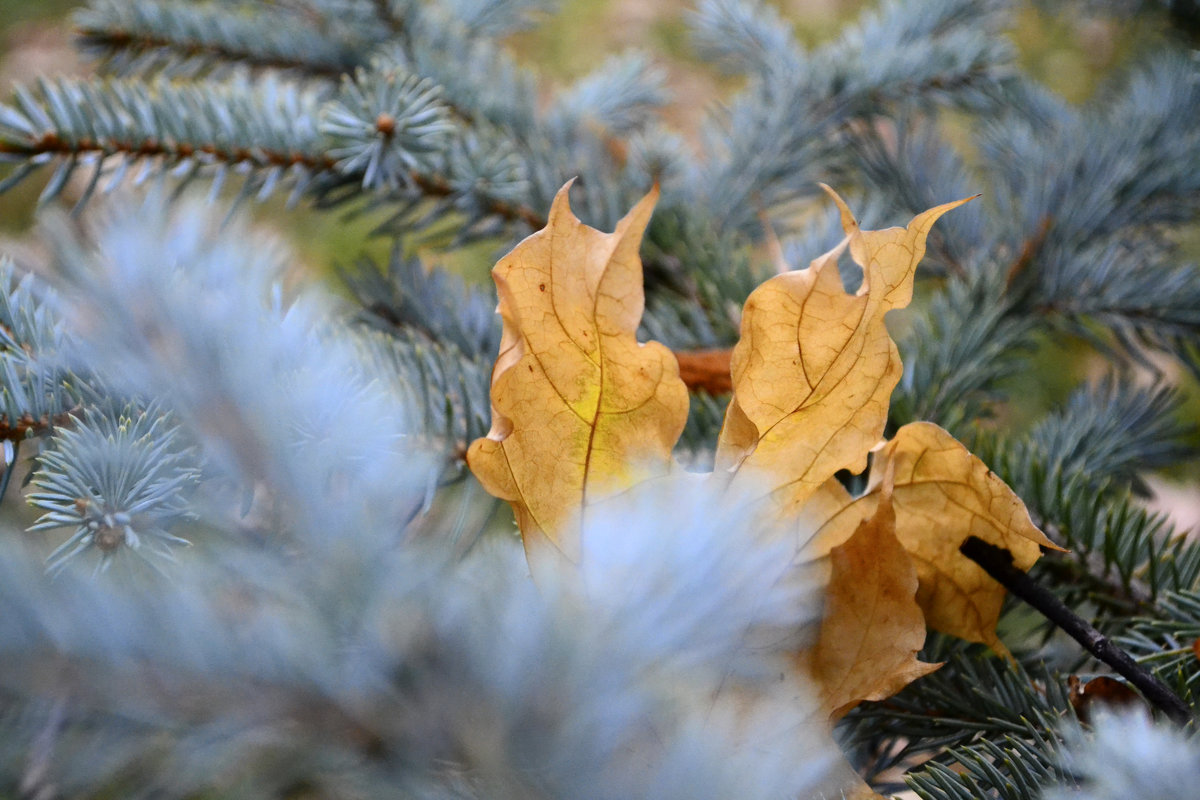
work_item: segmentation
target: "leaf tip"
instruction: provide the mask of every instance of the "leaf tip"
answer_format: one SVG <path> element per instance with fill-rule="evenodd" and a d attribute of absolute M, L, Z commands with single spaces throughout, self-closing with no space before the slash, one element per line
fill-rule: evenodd
<path fill-rule="evenodd" d="M 1072 551 L 1068 548 L 1063 547 L 1052 541 L 1039 529 L 1037 529 L 1043 540 L 1038 540 L 1038 544 L 1047 549 L 1062 553 L 1071 553 Z"/>
<path fill-rule="evenodd" d="M 958 200 L 948 202 L 930 209 L 914 218 L 914 223 L 918 220 L 927 220 L 930 226 L 935 221 L 946 213 L 982 196 L 982 193 L 975 194 Z"/>
<path fill-rule="evenodd" d="M 659 181 L 655 180 L 647 193 L 634 207 L 635 211 L 647 205 L 651 211 L 655 207 L 661 195 L 661 187 Z"/>
<path fill-rule="evenodd" d="M 829 196 L 834 202 L 839 210 L 843 229 L 846 234 L 850 235 L 859 230 L 859 225 L 857 220 L 841 196 L 827 184 L 823 183 L 818 184 Z"/>
<path fill-rule="evenodd" d="M 627 237 L 632 243 L 635 251 L 640 245 L 641 239 L 660 196 L 660 189 L 658 181 L 655 181 L 650 190 L 631 209 L 617 224 L 616 233 L 621 234 L 623 238 Z"/>
<path fill-rule="evenodd" d="M 548 217 L 548 228 L 552 221 L 556 219 L 561 215 L 565 215 L 570 219 L 577 219 L 570 207 L 569 192 L 578 178 L 572 177 L 564 183 L 562 187 L 558 190 L 553 199 Z"/>

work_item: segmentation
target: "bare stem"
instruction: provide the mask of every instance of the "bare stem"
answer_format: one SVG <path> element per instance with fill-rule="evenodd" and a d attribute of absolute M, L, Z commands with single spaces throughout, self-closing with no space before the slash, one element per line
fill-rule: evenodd
<path fill-rule="evenodd" d="M 1190 709 L 1173 691 L 1091 625 L 1068 608 L 1062 601 L 1015 566 L 1010 552 L 973 536 L 966 539 L 959 551 L 976 563 L 1013 594 L 1031 605 L 1073 638 L 1096 658 L 1112 667 L 1142 693 L 1146 699 L 1173 721 L 1186 726 L 1192 719 Z"/>

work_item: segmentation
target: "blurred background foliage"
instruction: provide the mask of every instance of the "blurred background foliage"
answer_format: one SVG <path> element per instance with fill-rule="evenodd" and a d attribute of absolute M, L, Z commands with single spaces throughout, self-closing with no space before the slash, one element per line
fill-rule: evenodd
<path fill-rule="evenodd" d="M 690 48 L 684 16 L 691 4 L 685 0 L 560 0 L 555 11 L 544 15 L 538 25 L 512 35 L 509 43 L 520 61 L 537 68 L 550 84 L 564 85 L 588 72 L 609 56 L 631 47 L 647 50 L 666 71 L 672 96 L 666 117 L 684 134 L 693 133 L 707 109 L 739 88 L 740 80 L 722 75 Z M 1153 5 L 1143 8 L 1086 4 L 1020 2 L 1011 33 L 1023 70 L 1075 104 L 1088 100 L 1112 73 L 1148 50 L 1172 29 L 1166 9 Z M 70 11 L 80 4 L 71 0 L 45 0 L 36 3 L 0 0 L 0 40 L 3 44 L 0 81 L 6 93 L 15 80 L 30 80 L 39 75 L 86 74 L 88 65 L 71 46 Z M 268 200 L 266 216 L 276 218 L 303 248 L 313 252 L 312 264 L 325 264 L 372 246 L 370 220 L 349 226 L 321 215 L 302 215 L 297 220 L 272 211 Z M 809 47 L 829 39 L 872 4 L 866 0 L 778 0 L 774 3 L 791 22 L 800 41 Z M 0 196 L 0 230 L 9 235 L 27 231 L 41 186 L 34 180 Z"/>
<path fill-rule="evenodd" d="M 694 135 L 708 110 L 740 89 L 741 79 L 722 74 L 698 56 L 689 43 L 685 16 L 691 4 L 685 0 L 559 0 L 555 10 L 540 17 L 539 24 L 509 36 L 509 44 L 520 61 L 536 69 L 551 86 L 563 86 L 593 69 L 607 57 L 632 47 L 648 52 L 664 71 L 672 96 L 664 117 L 697 149 L 701 146 Z M 1022 70 L 1069 101 L 1080 105 L 1102 92 L 1108 80 L 1169 37 L 1198 40 L 1192 8 L 1187 2 L 1113 2 L 1025 0 L 1016 3 L 1010 32 Z M 90 65 L 73 49 L 69 12 L 79 5 L 71 0 L 45 0 L 36 3 L 0 0 L 0 87 L 46 75 L 87 74 Z M 328 273 L 332 266 L 351 263 L 365 253 L 383 262 L 389 245 L 388 239 L 371 235 L 380 219 L 367 213 L 319 213 L 303 207 L 284 210 L 282 199 L 274 197 L 255 206 L 256 219 L 278 228 L 293 243 L 301 271 Z M 1023 429 L 1068 397 L 1072 389 L 1103 366 L 1087 344 L 1059 332 L 1041 337 L 1029 370 L 1010 379 L 1003 423 L 1011 429 Z M 809 47 L 826 41 L 873 4 L 867 0 L 773 0 L 802 43 Z M 13 253 L 33 245 L 28 237 L 44 178 L 25 182 L 0 197 L 0 246 Z M 1183 528 L 1200 524 L 1200 464 L 1179 466 L 1154 484 L 1158 507 L 1172 512 Z M 432 245 L 420 253 L 425 262 L 449 268 L 474 281 L 484 281 L 497 255 L 495 244 L 485 241 L 450 251 Z M 1179 413 L 1188 421 L 1200 420 L 1200 386 L 1182 370 L 1177 376 L 1186 399 Z M 967 118 L 945 114 L 950 136 L 969 158 Z M 1200 225 L 1184 235 L 1185 256 L 1200 258 Z M 889 318 L 894 331 L 906 324 L 902 311 Z M 1200 431 L 1195 431 L 1189 444 L 1200 448 Z M 323 275 L 340 292 L 336 277 Z"/>
<path fill-rule="evenodd" d="M 959 56 L 988 52 L 998 41 L 978 10 L 994 7 L 976 0 L 926 3 L 941 8 L 945 15 L 920 16 L 920 3 L 895 2 L 878 38 L 838 38 L 845 25 L 873 7 L 873 1 L 776 0 L 773 7 L 809 48 L 840 40 L 853 58 L 820 61 L 811 71 L 790 67 L 803 59 L 788 60 L 791 45 L 773 51 L 766 64 L 758 48 L 771 37 L 741 39 L 748 60 L 771 77 L 796 78 L 794 92 L 761 94 L 749 105 L 766 113 L 739 117 L 744 136 L 736 153 L 748 155 L 722 162 L 720 136 L 712 139 L 712 154 L 697 133 L 707 113 L 731 101 L 741 88 L 754 89 L 754 78 L 730 77 L 696 55 L 686 23 L 689 1 L 635 2 L 634 0 L 563 0 L 555 13 L 540 16 L 539 24 L 505 40 L 517 57 L 547 81 L 536 89 L 541 94 L 521 95 L 522 119 L 537 121 L 521 130 L 554 131 L 554 116 L 533 114 L 525 99 L 531 95 L 552 109 L 550 92 L 592 72 L 613 54 L 632 47 L 647 51 L 673 94 L 664 116 L 684 136 L 683 156 L 673 165 L 694 153 L 696 164 L 717 162 L 700 191 L 680 195 L 679 206 L 660 207 L 659 240 L 648 239 L 648 251 L 671 254 L 684 266 L 704 271 L 703 293 L 672 306 L 653 308 L 646 331 L 680 349 L 729 343 L 736 334 L 736 301 L 725 314 L 727 299 L 740 300 L 759 277 L 743 268 L 749 262 L 770 271 L 773 237 L 767 226 L 779 225 L 787 261 L 800 266 L 840 235 L 823 229 L 808 195 L 818 174 L 852 192 L 858 188 L 866 227 L 882 226 L 899 218 L 879 219 L 931 191 L 937 198 L 918 207 L 976 192 L 990 194 L 946 225 L 957 225 L 979 261 L 970 265 L 999 286 L 971 284 L 949 273 L 958 264 L 952 245 L 933 251 L 913 309 L 891 317 L 888 326 L 905 342 L 909 384 L 892 401 L 898 419 L 937 419 L 948 426 L 971 426 L 973 447 L 1026 501 L 1035 519 L 1070 548 L 1070 555 L 1045 559 L 1035 575 L 1072 607 L 1093 616 L 1105 632 L 1120 632 L 1134 652 L 1148 660 L 1179 657 L 1180 690 L 1194 705 L 1199 677 L 1188 642 L 1196 639 L 1200 602 L 1192 594 L 1200 574 L 1200 550 L 1195 538 L 1173 540 L 1174 532 L 1194 529 L 1199 511 L 1196 419 L 1200 419 L 1200 390 L 1181 364 L 1200 375 L 1200 352 L 1195 351 L 1200 287 L 1188 265 L 1183 272 L 1172 272 L 1172 261 L 1200 257 L 1200 229 L 1191 213 L 1197 172 L 1179 167 L 1182 160 L 1200 152 L 1200 140 L 1193 136 L 1197 32 L 1187 26 L 1179 8 L 1193 7 L 1183 0 L 1013 0 L 1005 31 L 1017 45 L 1017 68 L 1070 103 L 1096 105 L 1085 116 L 1052 103 L 1063 124 L 1055 128 L 974 116 L 970 102 L 950 106 L 935 116 L 939 127 L 930 137 L 954 146 L 922 152 L 922 128 L 892 154 L 885 139 L 905 128 L 903 121 L 853 129 L 844 140 L 808 123 L 822 114 L 817 104 L 805 105 L 811 75 L 819 93 L 823 68 L 827 87 L 855 84 L 854 68 L 864 67 L 860 98 L 904 98 L 914 84 L 938 91 L 970 83 L 974 60 L 958 65 Z M 485 388 L 498 336 L 493 322 L 491 286 L 485 274 L 508 240 L 493 233 L 468 247 L 438 247 L 450 241 L 473 212 L 471 204 L 443 206 L 431 228 L 413 224 L 410 216 L 393 217 L 401 246 L 412 249 L 389 260 L 389 237 L 371 235 L 385 219 L 371 211 L 369 195 L 385 183 L 376 168 L 348 170 L 353 199 L 341 205 L 331 204 L 332 211 L 312 211 L 303 200 L 297 209 L 285 209 L 280 199 L 242 206 L 235 218 L 234 233 L 216 238 L 214 247 L 187 254 L 180 264 L 196 265 L 195 274 L 181 269 L 174 283 L 171 260 L 176 257 L 164 243 L 207 241 L 201 231 L 209 214 L 196 203 L 174 204 L 184 227 L 196 235 L 171 238 L 176 224 L 130 207 L 114 230 L 108 250 L 91 240 L 76 240 L 76 224 L 63 215 L 51 220 L 49 235 L 31 236 L 43 177 L 0 196 L 0 247 L 31 266 L 57 257 L 77 283 L 66 282 L 77 301 L 65 307 L 67 321 L 82 322 L 80 347 L 99 374 L 135 374 L 142 382 L 134 382 L 147 397 L 166 395 L 168 406 L 190 415 L 199 435 L 236 443 L 229 452 L 254 451 L 242 443 L 259 439 L 264 458 L 243 458 L 246 475 L 259 475 L 261 463 L 280 464 L 279 474 L 266 483 L 280 492 L 282 503 L 265 492 L 242 491 L 243 514 L 250 522 L 226 523 L 224 515 L 179 523 L 184 534 L 199 540 L 274 533 L 278 528 L 295 528 L 297 536 L 308 536 L 299 552 L 308 547 L 319 557 L 273 572 L 253 558 L 255 546 L 230 549 L 229 563 L 245 561 L 253 573 L 260 563 L 264 569 L 261 583 L 252 584 L 274 599 L 278 585 L 299 586 L 295 632 L 272 640 L 285 649 L 300 641 L 299 651 L 330 659 L 317 670 L 323 686 L 343 687 L 339 647 L 315 647 L 310 644 L 311 629 L 355 618 L 355 608 L 347 616 L 346 606 L 360 603 L 392 612 L 412 628 L 410 607 L 396 602 L 395 592 L 408 592 L 406 563 L 372 563 L 370 548 L 339 545 L 342 536 L 383 531 L 392 514 L 414 520 L 420 506 L 433 502 L 426 516 L 413 523 L 414 537 L 448 534 L 456 558 L 480 541 L 505 541 L 468 532 L 513 531 L 507 510 L 482 500 L 482 491 L 471 481 L 435 492 L 434 485 L 445 473 L 432 469 L 422 484 L 406 487 L 407 495 L 394 487 L 394 476 L 413 473 L 386 444 L 397 409 L 411 399 L 421 430 L 429 431 L 458 455 L 462 445 L 487 427 L 488 406 Z M 1047 775 L 1039 772 L 1054 760 L 1058 742 L 1045 737 L 1070 712 L 1064 692 L 1065 674 L 1086 666 L 1052 629 L 1019 608 L 1005 617 L 1004 634 L 1034 674 L 1012 670 L 1001 660 L 981 660 L 942 637 L 931 638 L 926 659 L 954 664 L 883 705 L 863 708 L 845 721 L 843 743 L 867 773 L 877 777 L 896 765 L 923 762 L 928 752 L 941 759 L 924 769 L 925 798 L 971 800 L 983 795 L 962 782 L 962 794 L 939 793 L 943 777 L 960 775 L 946 765 L 986 772 L 1003 797 L 1032 797 L 1038 793 L 1011 790 L 1019 775 L 1025 786 L 1044 786 Z M 153 437 L 141 436 L 153 413 L 127 423 L 122 416 L 115 434 L 104 423 L 92 426 L 93 437 L 56 434 L 34 479 L 35 502 L 55 515 L 41 527 L 75 529 L 67 549 L 79 544 L 101 549 L 112 540 L 89 534 L 92 529 L 109 538 L 119 522 L 109 508 L 122 512 L 148 502 L 138 493 L 143 486 L 126 479 L 95 493 L 104 502 L 79 499 L 93 489 L 76 478 L 109 450 L 98 443 L 113 440 L 118 465 L 144 461 Z M 305 324 L 283 325 L 252 307 L 260 260 L 267 259 L 271 231 L 260 231 L 265 224 L 290 241 L 287 279 L 353 294 L 365 310 L 381 298 L 384 312 L 399 310 L 406 324 L 357 330 L 350 350 L 324 349 Z M 44 76 L 83 75 L 91 68 L 72 46 L 70 3 L 18 4 L 0 0 L 0 86 L 33 82 Z M 658 553 L 671 579 L 663 581 L 697 621 L 696 632 L 712 630 L 712 621 L 687 597 L 718 597 L 711 589 L 717 582 L 687 570 L 725 548 L 746 555 L 754 549 L 735 545 L 723 532 L 738 527 L 705 512 L 704 497 L 668 503 L 664 507 L 691 510 L 698 522 L 676 520 L 684 528 L 705 528 L 712 541 L 688 534 Z M 432 596 L 430 620 L 442 625 L 433 611 L 467 609 L 453 614 L 471 624 L 465 653 L 478 655 L 480 675 L 489 676 L 497 652 L 516 659 L 499 667 L 523 678 L 514 692 L 528 686 L 539 692 L 554 679 L 555 663 L 538 650 L 509 646 L 517 631 L 536 629 L 520 621 L 511 629 L 492 625 L 492 618 L 450 600 L 460 595 L 458 586 Z M 86 633 L 96 617 L 87 598 L 100 596 L 93 584 L 82 583 L 87 614 L 63 610 L 30 591 L 4 571 L 21 567 L 0 559 L 0 602 L 9 635 L 0 637 L 7 646 L 24 623 L 24 617 L 76 623 Z M 231 650 L 224 626 L 210 624 L 206 557 L 226 558 L 221 547 L 197 548 L 200 557 L 185 560 L 181 583 L 190 581 L 200 633 L 206 632 L 214 650 L 194 651 L 208 658 L 212 652 L 239 668 L 256 654 L 234 641 Z M 776 216 L 755 215 L 761 177 L 786 158 L 802 167 L 814 141 L 835 157 L 857 146 L 865 180 L 856 185 L 854 172 L 796 170 L 791 184 L 776 181 Z M 196 334 L 182 357 L 156 360 L 144 348 L 107 348 L 105 332 L 113 342 L 142 329 L 138 311 L 151 308 L 151 331 L 178 328 Z M 357 117 L 339 99 L 330 118 L 342 126 L 358 121 L 368 136 L 330 137 L 320 154 L 350 142 L 352 156 L 384 152 L 375 147 L 376 132 L 391 137 L 379 120 L 397 120 L 384 111 L 357 100 Z M 1175 54 L 1159 80 L 1133 83 L 1110 92 L 1105 85 L 1171 39 L 1184 39 L 1193 61 Z M 265 147 L 273 154 L 288 153 L 296 138 L 304 145 L 304 113 L 295 113 L 297 106 L 254 106 L 272 121 Z M 135 608 L 145 620 L 142 651 L 175 653 L 175 635 L 205 643 L 188 626 L 163 625 L 155 618 L 157 603 Z M 596 691 L 591 664 L 612 676 L 621 668 L 587 652 L 579 661 L 590 666 L 578 684 L 579 694 L 546 694 L 574 698 L 563 703 L 563 725 L 588 714 L 576 714 L 585 701 L 604 704 Z M 620 135 L 590 140 L 594 132 L 586 115 L 575 117 L 570 133 L 595 145 L 590 150 L 612 161 L 623 161 L 628 144 Z M 156 152 L 156 145 L 171 138 L 161 126 L 135 137 L 118 128 L 109 138 L 119 154 Z M 203 125 L 222 116 L 228 94 L 199 105 L 180 103 L 163 117 Z M 345 503 L 341 481 L 328 480 L 326 461 L 364 469 L 362 481 L 374 492 Z M 532 176 L 552 179 L 531 182 L 529 195 L 491 195 L 523 198 L 531 209 L 543 209 L 565 176 L 552 161 L 547 171 Z M 168 541 L 165 526 L 176 521 L 181 509 L 165 502 L 135 521 L 146 536 Z M 395 374 L 399 397 L 346 390 L 356 379 Z M 342 85 L 348 96 L 361 87 L 382 87 L 383 93 L 404 85 L 389 78 L 388 65 Z M 55 148 L 52 126 L 16 116 L 18 133 Z M 86 187 L 71 182 L 69 168 L 49 184 L 68 210 Z M 478 169 L 450 176 L 464 178 L 464 186 L 505 185 L 506 171 Z M 440 50 L 453 70 L 488 72 L 488 59 L 466 60 L 457 46 Z M 712 219 L 736 232 L 737 247 L 712 248 L 704 227 Z M 601 190 L 579 205 L 587 222 L 618 207 Z M 1040 249 L 1049 227 L 1061 217 L 1061 242 L 1051 238 L 1044 264 L 1029 270 L 1025 253 Z M 919 32 L 922 26 L 948 19 L 965 35 L 951 38 L 938 53 L 938 37 Z M 359 292 L 352 277 L 344 285 L 336 268 L 360 262 L 365 253 L 367 269 L 357 278 L 379 286 Z M 187 482 L 195 477 L 183 465 L 161 458 L 156 470 L 166 482 Z M 245 425 L 212 425 L 212 408 L 262 410 L 242 418 Z M 1141 505 L 1146 485 L 1157 494 L 1156 507 L 1175 513 L 1175 526 L 1147 514 Z M 650 171 L 622 172 L 617 188 L 627 194 L 641 194 Z M 708 52 L 721 56 L 720 44 L 738 41 L 729 24 L 712 25 Z M 1165 385 L 1147 386 L 1152 371 L 1139 358 L 1153 360 L 1166 385 L 1181 385 L 1185 402 L 1177 406 Z M 604 159 L 583 159 L 563 168 L 584 173 L 584 194 L 589 176 L 603 172 Z M 624 582 L 616 604 L 632 611 L 632 620 L 646 619 L 645 604 L 632 602 Z M 381 664 L 402 663 L 414 642 L 402 639 L 393 652 L 383 648 Z M 989 81 L 1003 82 L 1014 74 L 1005 46 L 1003 61 L 986 73 Z M 445 695 L 429 695 L 474 703 L 455 673 Z M 704 416 L 710 429 L 719 424 L 719 413 L 703 412 L 704 394 L 694 397 L 693 420 Z M 950 61 L 954 69 L 932 73 L 923 82 L 906 80 L 907 68 L 917 72 Z M 451 276 L 425 270 L 426 265 L 444 265 L 476 284 L 465 291 Z M 132 278 L 103 281 L 86 278 L 132 264 Z M 171 302 L 145 301 L 149 295 L 129 290 L 146 280 Z M 425 659 L 430 665 L 470 663 L 461 651 Z M 407 716 L 370 701 L 370 713 L 386 716 L 385 726 Z M 83 111 L 104 107 L 94 94 L 76 94 Z M 1149 759 L 1137 763 L 1152 782 L 1165 773 Z M 1181 239 L 1183 253 L 1162 247 L 1161 230 Z M 262 0 L 257 10 L 275 11 L 298 0 Z M 189 376 L 190 368 L 207 364 L 214 348 L 219 354 L 204 377 Z M 0 735 L 0 767 L 18 737 Z M 719 313 L 687 317 L 678 308 L 701 305 Z M 154 91 L 173 98 L 176 87 L 165 74 Z M 1107 190 L 1115 173 L 1131 188 L 1123 194 Z M 1181 445 L 1175 422 L 1191 425 L 1191 440 Z M 233 508 L 232 497 L 200 498 L 222 509 Z M 1027 330 L 1045 329 L 1032 340 L 1032 357 L 1026 362 Z M 481 593 L 478 609 L 493 608 L 494 591 Z M 578 94 L 580 107 L 593 111 L 595 94 Z M 369 42 L 379 16 L 365 17 L 365 39 Z M 392 750 L 403 758 L 412 750 L 401 736 Z M 957 148 L 968 169 L 958 169 L 960 161 L 939 156 Z M 316 422 L 301 415 L 313 410 L 334 411 Z M 3 512 L 33 516 L 31 510 L 12 503 Z M 43 585 L 39 563 L 29 577 L 29 586 Z M 996 742 L 1019 749 L 1012 764 Z M 1008 395 L 989 417 L 992 393 Z M 813 230 L 791 240 L 786 225 Z M 622 646 L 603 647 L 603 656 L 622 657 Z M 104 731 L 104 747 L 92 749 L 106 753 L 118 750 Z M 338 556 L 331 571 L 318 561 L 325 554 Z M 1160 608 L 1151 605 L 1159 592 L 1173 594 Z M 293 447 L 297 428 L 305 449 L 298 458 Z M 196 303 L 197 296 L 221 295 L 218 303 Z M 1172 464 L 1174 475 L 1153 473 L 1157 466 Z M 520 694 L 514 708 L 537 708 Z M 642 637 L 655 654 L 660 636 Z M 472 98 L 484 106 L 502 92 Z M 309 696 L 300 694 L 304 720 L 310 708 Z M 1021 101 L 1005 99 L 1000 111 L 1012 110 Z M 660 285 L 673 276 L 669 269 L 659 268 Z M 1012 775 L 999 775 L 995 765 L 1008 763 Z M 677 250 L 664 249 L 665 240 L 688 245 Z M 462 717 L 475 739 L 475 717 Z M 905 38 L 906 23 L 918 30 L 917 38 Z M 334 430 L 338 436 L 310 436 L 311 431 Z M 359 581 L 360 574 L 371 571 L 377 583 Z M 978 747 L 948 754 L 947 745 Z M 633 557 L 633 563 L 655 565 L 653 558 Z M 1132 615 L 1153 611 L 1157 618 L 1131 619 Z M 712 694 L 705 686 L 696 694 L 707 702 Z M 561 739 L 553 730 L 546 740 L 552 747 Z M 1171 250 L 1158 264 L 1153 250 Z M 746 598 L 759 608 L 758 588 Z M 244 149 L 227 150 L 236 164 Z M 1131 791 L 1118 796 L 1149 797 L 1150 793 Z M 8 669 L 18 677 L 38 669 Z M 732 605 L 721 602 L 723 613 L 735 615 Z M 544 670 L 525 670 L 522 658 Z M 128 247 L 145 235 L 144 249 Z M 280 354 L 286 371 L 272 369 Z M 120 656 L 129 651 L 121 642 L 113 649 Z M 612 768 L 608 758 L 587 760 Z M 127 479 L 135 470 L 110 471 Z M 994 238 L 984 238 L 986 226 L 998 232 Z M 210 481 L 205 491 L 226 492 Z M 362 376 L 350 364 L 368 365 Z M 187 797 L 227 796 L 223 794 L 186 794 Z M 579 780 L 579 770 L 568 770 L 571 780 Z M 680 576 L 703 582 L 691 587 Z M 229 796 L 266 796 L 243 791 Z M 137 116 L 158 121 L 157 112 Z M 710 762 L 715 769 L 725 765 L 720 758 Z M 701 793 L 678 792 L 691 800 Z M 375 618 L 363 630 L 377 630 Z M 35 547 L 52 548 L 40 538 Z M 257 380 L 236 380 L 251 373 Z"/>

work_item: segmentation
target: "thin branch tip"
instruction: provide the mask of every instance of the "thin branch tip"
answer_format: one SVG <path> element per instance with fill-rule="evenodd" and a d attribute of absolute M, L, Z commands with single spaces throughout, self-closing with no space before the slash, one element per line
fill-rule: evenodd
<path fill-rule="evenodd" d="M 1072 610 L 1056 596 L 1014 565 L 1011 553 L 971 535 L 960 547 L 960 552 L 976 563 L 1010 592 L 1032 606 L 1074 639 L 1097 659 L 1108 665 L 1125 678 L 1154 706 L 1179 725 L 1189 725 L 1193 719 L 1191 710 L 1183 700 L 1148 670 Z"/>

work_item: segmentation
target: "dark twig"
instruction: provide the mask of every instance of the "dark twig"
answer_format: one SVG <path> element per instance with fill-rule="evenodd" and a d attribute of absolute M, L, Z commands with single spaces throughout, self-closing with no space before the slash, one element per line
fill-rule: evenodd
<path fill-rule="evenodd" d="M 976 563 L 1013 594 L 1031 605 L 1078 642 L 1091 654 L 1111 667 L 1124 677 L 1171 720 L 1181 725 L 1188 724 L 1192 719 L 1190 709 L 1174 692 L 1133 659 L 1129 654 L 1115 645 L 1091 625 L 1073 612 L 1060 600 L 1049 591 L 1013 565 L 1010 552 L 973 536 L 966 539 L 959 551 Z"/>

